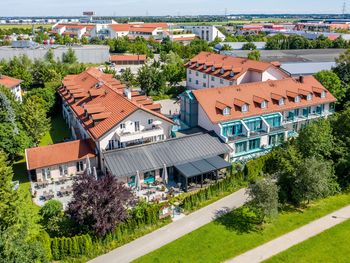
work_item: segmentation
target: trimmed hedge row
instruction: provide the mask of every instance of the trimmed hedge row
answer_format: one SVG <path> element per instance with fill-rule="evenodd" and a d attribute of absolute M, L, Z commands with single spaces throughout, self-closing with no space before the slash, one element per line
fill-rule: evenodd
<path fill-rule="evenodd" d="M 230 175 L 225 178 L 222 180 L 204 189 L 202 189 L 194 193 L 189 195 L 183 199 L 182 204 L 183 209 L 187 211 L 190 211 L 197 207 L 203 202 L 209 200 L 214 197 L 216 197 L 224 193 L 234 189 L 236 188 L 238 184 L 236 179 L 241 177 L 241 171 L 236 174 Z"/>
<path fill-rule="evenodd" d="M 93 247 L 92 242 L 90 235 L 86 234 L 84 235 L 76 236 L 72 237 L 52 238 L 51 241 L 51 250 L 53 259 L 58 260 L 64 259 L 68 257 L 77 257 L 83 255 L 87 255 L 92 248 Z"/>

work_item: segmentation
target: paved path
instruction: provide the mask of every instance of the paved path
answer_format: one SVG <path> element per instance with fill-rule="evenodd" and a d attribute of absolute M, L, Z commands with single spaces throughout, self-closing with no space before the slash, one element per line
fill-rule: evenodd
<path fill-rule="evenodd" d="M 218 213 L 238 207 L 244 204 L 248 197 L 245 189 L 242 189 L 216 202 L 186 216 L 155 231 L 131 242 L 108 253 L 89 261 L 92 263 L 123 263 L 130 262 L 163 246 L 189 233 L 214 220 Z"/>
<path fill-rule="evenodd" d="M 226 262 L 230 263 L 254 263 L 263 261 L 287 249 L 312 237 L 328 229 L 349 219 L 350 217 L 350 206 L 348 206 L 343 208 L 325 216 L 297 229 L 275 239 L 258 247 L 236 257 Z"/>

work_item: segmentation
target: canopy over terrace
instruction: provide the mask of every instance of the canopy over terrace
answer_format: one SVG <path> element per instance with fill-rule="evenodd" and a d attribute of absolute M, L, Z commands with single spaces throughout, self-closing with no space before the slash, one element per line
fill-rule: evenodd
<path fill-rule="evenodd" d="M 228 162 L 218 156 L 208 158 L 199 160 L 178 165 L 175 165 L 175 167 L 185 179 L 185 189 L 187 192 L 188 184 L 188 179 L 191 178 L 198 176 L 201 176 L 201 186 L 203 183 L 203 175 L 206 174 L 213 172 L 217 173 L 217 171 L 226 168 L 230 168 L 232 164 Z"/>
<path fill-rule="evenodd" d="M 165 165 L 168 168 L 187 163 L 199 161 L 205 159 L 205 165 L 210 167 L 210 170 L 217 167 L 221 169 L 224 161 L 228 168 L 228 163 L 223 159 L 230 153 L 231 148 L 220 140 L 219 138 L 208 133 L 200 133 L 155 143 L 141 145 L 118 150 L 108 151 L 103 154 L 104 163 L 108 171 L 119 178 L 135 176 L 137 171 L 143 173 L 163 169 Z M 222 161 L 221 162 L 217 161 L 219 157 Z"/>

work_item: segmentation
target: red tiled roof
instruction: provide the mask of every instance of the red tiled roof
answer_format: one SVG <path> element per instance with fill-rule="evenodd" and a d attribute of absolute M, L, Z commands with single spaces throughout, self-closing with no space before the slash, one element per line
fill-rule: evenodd
<path fill-rule="evenodd" d="M 210 120 L 214 123 L 216 123 L 260 115 L 275 112 L 279 112 L 292 109 L 327 103 L 334 102 L 336 101 L 335 97 L 330 93 L 312 76 L 306 76 L 302 83 L 292 78 L 280 80 L 244 84 L 236 86 L 232 86 L 216 88 L 210 88 L 198 90 L 193 90 L 194 95 Z M 297 103 L 290 99 L 285 101 L 284 105 L 280 105 L 275 101 L 290 96 L 300 95 L 300 90 L 307 91 L 311 93 L 317 91 L 318 96 L 313 96 L 311 100 L 307 100 L 303 98 Z M 218 101 L 221 103 L 232 107 L 231 114 L 226 116 L 225 116 L 216 110 Z M 261 108 L 261 106 L 254 103 L 257 97 L 265 99 L 269 105 L 265 108 Z M 235 105 L 240 107 L 245 103 L 250 105 L 248 112 L 243 112 L 238 108 L 234 107 Z M 322 99 L 319 95 L 322 91 L 326 91 L 326 97 Z"/>
<path fill-rule="evenodd" d="M 264 72 L 270 68 L 274 68 L 280 72 L 284 77 L 290 77 L 282 71 L 277 67 L 271 63 L 252 60 L 248 60 L 250 59 L 222 55 L 208 52 L 202 52 L 190 60 L 190 62 L 185 65 L 187 68 L 191 69 L 222 78 L 230 80 L 234 80 L 249 70 L 252 71 Z M 224 69 L 224 74 L 222 74 L 221 69 Z M 216 69 L 213 71 L 212 65 Z M 232 77 L 231 72 L 235 73 Z M 197 63 L 199 64 L 197 68 Z"/>
<path fill-rule="evenodd" d="M 128 55 L 112 55 L 110 56 L 110 60 L 111 62 L 128 61 L 145 61 L 147 59 L 146 55 L 131 55 L 126 54 Z"/>
<path fill-rule="evenodd" d="M 127 24 L 112 24 L 108 26 L 111 28 L 116 32 L 125 32 L 130 30 L 131 25 Z"/>
<path fill-rule="evenodd" d="M 170 119 L 159 113 L 151 110 L 149 107 L 145 107 L 139 102 L 127 99 L 123 93 L 124 86 L 110 74 L 106 74 L 101 72 L 95 68 L 91 68 L 77 75 L 70 75 L 64 78 L 62 87 L 57 91 L 71 108 L 86 130 L 93 138 L 98 139 L 120 122 L 135 111 L 140 109 L 154 115 L 167 121 L 173 123 Z M 84 90 L 85 96 L 76 101 L 71 95 L 70 90 L 75 90 L 80 89 Z M 93 111 L 93 108 L 98 108 L 95 106 L 103 106 L 105 109 L 97 114 L 92 114 L 90 119 L 86 114 L 85 111 Z M 97 123 L 93 121 L 98 119 Z M 158 110 L 160 107 L 156 107 Z M 120 88 L 115 88 L 117 86 Z"/>
<path fill-rule="evenodd" d="M 172 41 L 176 42 L 187 41 L 191 41 L 195 39 L 196 39 L 195 35 L 194 37 L 186 37 L 172 38 Z"/>
<path fill-rule="evenodd" d="M 75 161 L 89 157 L 95 157 L 94 146 L 92 140 L 76 140 L 74 141 L 66 142 L 45 146 L 30 148 L 25 150 L 27 165 L 27 170 L 32 170 L 70 162 Z"/>
<path fill-rule="evenodd" d="M 19 79 L 18 79 L 3 75 L 1 75 L 0 78 L 0 85 L 2 85 L 8 88 L 12 88 L 18 85 L 24 81 Z"/>
<path fill-rule="evenodd" d="M 134 32 L 150 33 L 156 30 L 158 28 L 156 27 L 147 27 L 139 26 L 141 27 L 136 26 L 138 27 L 131 27 L 129 31 Z"/>

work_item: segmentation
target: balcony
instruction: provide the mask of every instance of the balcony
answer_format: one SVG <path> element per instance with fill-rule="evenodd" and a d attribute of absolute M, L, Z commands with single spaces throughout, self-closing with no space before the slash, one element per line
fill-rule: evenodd
<path fill-rule="evenodd" d="M 121 132 L 116 134 L 120 142 L 123 143 L 131 141 L 139 140 L 156 136 L 164 135 L 164 131 L 163 128 L 156 126 L 154 126 L 154 127 L 146 129 L 141 130 L 136 132 Z"/>
<path fill-rule="evenodd" d="M 247 135 L 242 133 L 243 134 L 231 135 L 227 135 L 228 140 L 231 141 L 239 140 L 248 138 Z"/>

